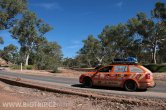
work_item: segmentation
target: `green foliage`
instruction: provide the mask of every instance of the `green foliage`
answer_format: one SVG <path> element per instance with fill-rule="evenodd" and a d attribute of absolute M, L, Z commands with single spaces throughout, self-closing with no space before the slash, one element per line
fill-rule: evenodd
<path fill-rule="evenodd" d="M 0 21 L 1 19 L 0 24 L 0 30 L 9 29 L 14 24 L 16 20 L 15 18 L 18 14 L 23 12 L 27 7 L 27 0 L 1 0 L 0 3 Z"/>
<path fill-rule="evenodd" d="M 14 65 L 9 68 L 16 70 L 20 70 L 21 68 L 21 66 L 19 65 Z M 24 67 L 23 69 L 25 69 Z"/>
<path fill-rule="evenodd" d="M 28 70 L 33 70 L 34 68 L 34 66 L 33 65 L 29 65 L 24 67 Z"/>
<path fill-rule="evenodd" d="M 153 72 L 166 72 L 166 65 L 156 64 L 151 64 L 149 65 L 144 65 L 144 66 Z"/>
<path fill-rule="evenodd" d="M 158 2 L 155 4 L 155 7 L 152 11 L 152 16 L 155 18 L 159 19 L 166 20 L 166 7 L 164 3 Z"/>
<path fill-rule="evenodd" d="M 3 38 L 1 36 L 0 38 L 0 44 L 3 44 L 4 42 Z"/>
<path fill-rule="evenodd" d="M 14 63 L 15 62 L 15 58 L 17 53 L 17 47 L 15 45 L 11 44 L 9 45 L 5 47 L 4 47 L 3 51 L 0 52 L 0 57 L 7 61 L 8 62 Z"/>
<path fill-rule="evenodd" d="M 159 72 L 166 72 L 166 66 L 160 66 L 158 70 L 156 71 Z"/>
<path fill-rule="evenodd" d="M 38 46 L 38 48 L 35 54 L 34 63 L 38 69 L 45 70 L 51 70 L 55 68 L 56 66 L 60 65 L 61 57 L 62 57 L 61 48 L 56 42 L 47 42 L 45 43 L 41 44 L 43 45 Z"/>
<path fill-rule="evenodd" d="M 83 66 L 81 66 L 82 64 L 83 63 L 78 61 L 80 61 L 80 59 L 74 58 L 76 59 L 70 58 L 64 58 L 62 62 L 62 65 L 65 67 L 70 67 L 68 68 L 77 67 L 79 68 Z M 86 65 L 85 63 L 84 65 Z M 81 61 L 82 61 L 83 60 L 81 60 Z"/>
<path fill-rule="evenodd" d="M 103 49 L 101 44 L 100 43 L 98 39 L 97 41 L 97 39 L 92 36 L 94 35 L 89 35 L 87 39 L 83 41 L 84 45 L 84 47 L 80 49 L 80 51 L 78 52 L 80 56 L 77 57 L 81 59 L 85 62 L 83 63 L 85 63 L 89 65 L 89 67 L 91 67 L 97 63 L 101 63 L 104 56 L 104 49 Z"/>
<path fill-rule="evenodd" d="M 30 11 L 25 11 L 23 14 L 22 18 L 17 22 L 11 30 L 10 33 L 11 33 L 13 38 L 17 40 L 18 40 L 19 44 L 20 42 L 22 53 L 24 53 L 25 59 L 25 65 L 28 65 L 29 61 L 29 57 L 33 50 L 37 48 L 37 46 L 41 44 L 45 40 L 44 35 L 45 34 L 51 30 L 52 28 L 47 24 L 46 24 L 41 20 L 37 18 L 36 14 Z"/>
<path fill-rule="evenodd" d="M 54 66 L 52 72 L 53 73 L 59 73 L 61 71 L 59 71 L 57 66 Z"/>
<path fill-rule="evenodd" d="M 31 70 L 35 69 L 35 66 L 31 65 L 27 65 L 29 66 L 23 66 L 22 69 L 27 70 Z M 16 70 L 21 70 L 21 65 L 13 65 L 9 68 Z"/>

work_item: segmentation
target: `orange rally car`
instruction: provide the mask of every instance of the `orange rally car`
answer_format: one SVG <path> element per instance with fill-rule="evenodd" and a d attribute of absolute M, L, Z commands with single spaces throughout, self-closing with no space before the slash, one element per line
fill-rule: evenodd
<path fill-rule="evenodd" d="M 145 90 L 150 87 L 155 87 L 155 84 L 153 78 L 152 72 L 146 68 L 138 64 L 122 64 L 118 63 L 120 64 L 112 64 L 105 67 L 102 67 L 97 70 L 94 72 L 90 72 L 86 74 L 82 74 L 79 79 L 79 82 L 83 84 L 85 87 L 100 86 L 118 87 L 124 88 L 128 91 L 135 91 L 138 89 L 143 89 Z"/>

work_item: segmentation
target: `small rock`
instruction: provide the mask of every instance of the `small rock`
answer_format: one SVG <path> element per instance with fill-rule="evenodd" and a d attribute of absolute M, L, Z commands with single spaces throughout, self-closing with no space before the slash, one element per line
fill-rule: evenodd
<path fill-rule="evenodd" d="M 45 92 L 41 92 L 41 96 L 42 94 L 43 96 L 47 94 L 43 93 Z"/>

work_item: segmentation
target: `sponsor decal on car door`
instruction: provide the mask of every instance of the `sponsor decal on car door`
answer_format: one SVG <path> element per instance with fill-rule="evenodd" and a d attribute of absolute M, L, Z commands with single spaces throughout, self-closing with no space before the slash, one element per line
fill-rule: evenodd
<path fill-rule="evenodd" d="M 107 66 L 109 67 L 105 67 L 101 69 L 97 72 L 98 73 L 94 75 L 93 80 L 94 85 L 103 86 L 107 86 L 108 84 L 109 79 L 110 81 L 110 73 L 112 70 L 112 66 Z"/>
<path fill-rule="evenodd" d="M 120 86 L 122 82 L 125 77 L 127 70 L 127 66 L 123 65 L 122 66 L 120 65 L 116 65 L 118 66 L 114 66 L 114 68 L 112 72 L 111 71 L 110 80 L 108 82 L 110 83 L 108 84 L 109 86 L 118 87 Z"/>

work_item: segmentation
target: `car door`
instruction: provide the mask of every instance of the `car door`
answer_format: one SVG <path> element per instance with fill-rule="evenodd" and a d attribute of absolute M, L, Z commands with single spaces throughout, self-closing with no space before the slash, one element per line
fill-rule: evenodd
<path fill-rule="evenodd" d="M 112 70 L 112 66 L 106 66 L 108 67 L 104 67 L 98 70 L 98 71 L 93 77 L 93 84 L 99 86 L 107 86 L 108 85 L 108 81 L 110 78 L 110 73 Z"/>
<path fill-rule="evenodd" d="M 130 64 L 129 69 L 131 76 L 129 77 L 137 80 L 140 81 L 144 78 L 145 74 L 144 76 L 144 71 L 140 68 L 135 65 L 131 65 Z"/>
<path fill-rule="evenodd" d="M 113 68 L 113 70 L 110 75 L 110 79 L 109 86 L 118 87 L 120 87 L 123 81 L 123 79 L 124 79 L 126 74 L 128 70 L 128 66 L 126 65 L 115 65 Z"/>

